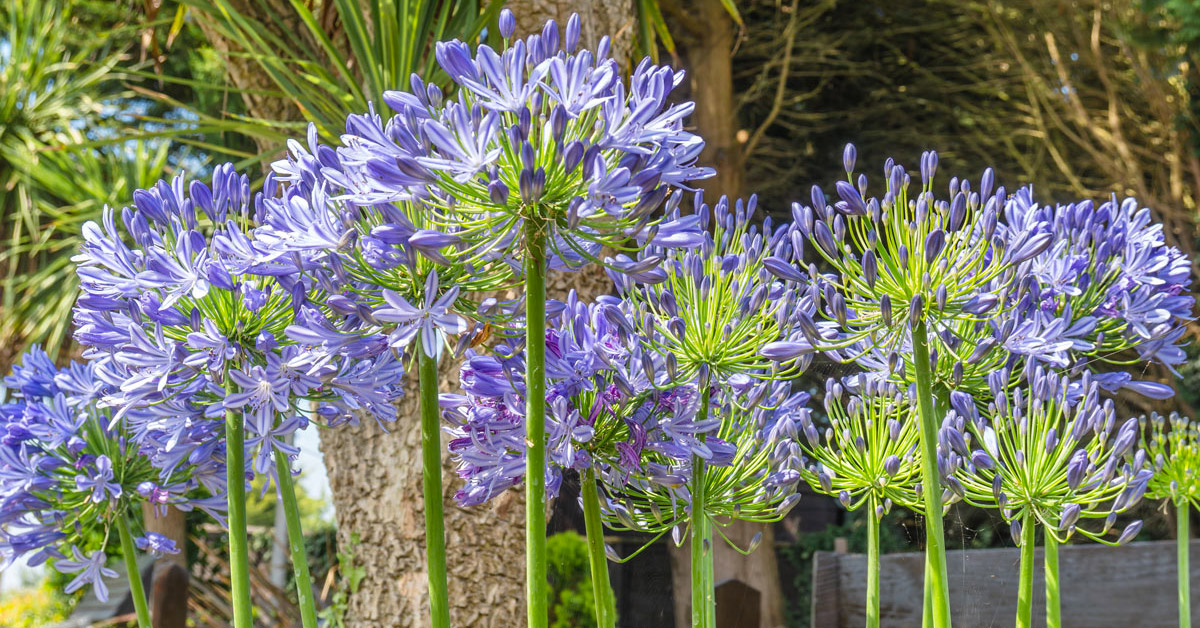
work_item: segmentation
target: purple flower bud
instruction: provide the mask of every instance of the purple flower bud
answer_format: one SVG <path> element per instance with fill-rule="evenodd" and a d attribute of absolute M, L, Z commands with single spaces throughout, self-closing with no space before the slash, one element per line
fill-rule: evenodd
<path fill-rule="evenodd" d="M 926 236 L 924 244 L 925 260 L 927 265 L 932 265 L 944 248 L 945 242 L 945 233 L 940 229 L 935 229 Z"/>
<path fill-rule="evenodd" d="M 913 297 L 909 307 L 908 318 L 909 325 L 915 327 L 924 317 L 924 300 L 922 294 L 918 294 Z"/>
<path fill-rule="evenodd" d="M 457 235 L 449 234 L 427 229 L 419 229 L 409 239 L 409 244 L 417 249 L 433 251 L 449 246 L 453 246 L 461 242 L 461 238 Z"/>
<path fill-rule="evenodd" d="M 967 204 L 965 195 L 958 193 L 952 202 L 947 220 L 947 230 L 951 232 L 957 232 L 964 225 L 966 214 Z"/>
<path fill-rule="evenodd" d="M 849 173 L 853 172 L 855 167 L 857 156 L 857 152 L 856 148 L 853 144 L 849 143 L 844 147 L 843 156 L 843 164 L 846 172 Z"/>
<path fill-rule="evenodd" d="M 851 497 L 848 492 L 843 490 L 839 493 L 837 498 L 839 502 L 844 508 L 849 509 L 851 505 Z"/>
<path fill-rule="evenodd" d="M 964 312 L 975 315 L 982 315 L 986 314 L 992 310 L 998 302 L 998 295 L 988 293 L 975 295 L 964 304 L 963 309 Z"/>
<path fill-rule="evenodd" d="M 838 257 L 838 248 L 832 233 L 825 221 L 819 220 L 814 223 L 813 233 L 813 237 L 817 245 L 827 257 L 834 258 Z"/>
<path fill-rule="evenodd" d="M 521 198 L 523 203 L 527 205 L 531 205 L 535 203 L 537 198 L 534 193 L 534 177 L 533 172 L 526 168 L 521 170 L 518 179 L 518 185 Z"/>
<path fill-rule="evenodd" d="M 950 449 L 962 455 L 970 455 L 970 453 L 962 433 L 950 426 L 947 426 L 940 429 L 942 439 Z"/>
<path fill-rule="evenodd" d="M 771 360 L 778 361 L 789 361 L 806 354 L 814 353 L 814 349 L 812 345 L 808 343 L 781 341 L 765 344 L 760 351 L 761 355 Z"/>
<path fill-rule="evenodd" d="M 1044 232 L 1026 238 L 1020 242 L 1011 250 L 1007 252 L 1007 262 L 1010 264 L 1018 264 L 1042 253 L 1048 248 L 1053 241 L 1053 234 Z"/>
<path fill-rule="evenodd" d="M 1057 446 L 1059 441 L 1056 428 L 1049 428 L 1045 436 L 1045 450 L 1047 454 L 1052 453 Z"/>
<path fill-rule="evenodd" d="M 900 469 L 901 461 L 896 455 L 889 455 L 884 462 L 884 471 L 889 476 L 895 476 Z"/>
<path fill-rule="evenodd" d="M 1081 516 L 1081 508 L 1079 504 L 1075 503 L 1069 503 L 1064 508 L 1060 516 L 1059 529 L 1065 530 L 1075 525 Z"/>
<path fill-rule="evenodd" d="M 508 39 L 512 37 L 516 27 L 515 17 L 513 13 L 510 9 L 505 8 L 501 10 L 499 17 L 499 32 L 504 39 Z"/>
<path fill-rule="evenodd" d="M 951 406 L 959 416 L 974 423 L 979 421 L 979 417 L 978 410 L 974 398 L 969 394 L 960 390 L 955 390 L 950 393 Z"/>
<path fill-rule="evenodd" d="M 878 273 L 877 258 L 874 251 L 868 250 L 863 254 L 862 263 L 863 276 L 866 281 L 869 288 L 873 290 L 877 281 Z"/>
<path fill-rule="evenodd" d="M 806 275 L 784 260 L 778 257 L 772 256 L 763 260 L 763 266 L 775 276 L 786 281 L 803 282 L 807 280 Z"/>
<path fill-rule="evenodd" d="M 846 181 L 839 180 L 836 184 L 836 190 L 839 196 L 845 203 L 845 208 L 844 213 L 851 216 L 865 216 L 867 213 L 865 202 L 860 192 L 853 185 Z"/>
<path fill-rule="evenodd" d="M 491 201 L 498 206 L 506 206 L 509 195 L 509 190 L 503 182 L 497 179 L 492 181 L 488 185 L 488 192 Z"/>
<path fill-rule="evenodd" d="M 832 492 L 832 479 L 826 472 L 822 471 L 817 474 L 819 484 L 823 491 L 828 494 Z"/>
<path fill-rule="evenodd" d="M 880 297 L 879 305 L 881 316 L 884 326 L 891 327 L 893 323 L 892 316 L 892 306 L 890 296 L 885 294 Z"/>
<path fill-rule="evenodd" d="M 1010 522 L 1010 534 L 1015 544 L 1019 547 L 1022 545 L 1022 522 L 1019 520 L 1014 520 Z"/>
<path fill-rule="evenodd" d="M 1141 530 L 1143 523 L 1140 519 L 1128 524 L 1121 534 L 1117 541 L 1117 544 L 1124 544 L 1134 539 L 1138 535 Z"/>
<path fill-rule="evenodd" d="M 995 466 L 994 460 L 983 450 L 975 450 L 971 455 L 972 465 L 979 470 L 992 470 Z"/>

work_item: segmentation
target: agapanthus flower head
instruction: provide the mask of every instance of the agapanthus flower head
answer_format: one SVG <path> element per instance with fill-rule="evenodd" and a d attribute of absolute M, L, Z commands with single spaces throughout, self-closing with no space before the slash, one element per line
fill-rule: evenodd
<path fill-rule="evenodd" d="M 1152 221 L 1150 213 L 1131 198 L 1119 203 L 1116 199 L 1097 205 L 1089 201 L 1053 206 L 1037 204 L 1031 188 L 1023 188 L 1003 201 L 995 232 L 1011 249 L 1032 234 L 1050 233 L 1054 242 L 992 281 L 983 299 L 996 302 L 989 315 L 972 320 L 939 320 L 934 348 L 934 371 L 947 387 L 982 394 L 987 392 L 987 377 L 1000 368 L 1021 375 L 1021 359 L 1063 371 L 1089 369 L 1105 363 L 1127 364 L 1134 360 L 1159 362 L 1170 368 L 1182 362 L 1182 324 L 1190 318 L 1195 299 L 1190 295 L 1190 264 L 1183 253 L 1165 243 L 1161 225 Z M 1168 384 L 1138 380 L 1125 371 L 1094 372 L 1094 381 L 1107 391 L 1127 390 L 1154 398 L 1169 398 L 1175 392 Z M 882 349 L 865 340 L 859 347 L 874 352 L 859 359 L 863 366 L 876 371 L 912 369 L 911 355 L 907 350 Z"/>
<path fill-rule="evenodd" d="M 799 325 L 812 320 L 814 297 L 806 275 L 781 260 L 791 257 L 793 244 L 784 225 L 775 229 L 769 217 L 760 226 L 753 224 L 757 201 L 753 196 L 745 203 L 722 197 L 711 210 L 697 193 L 695 213 L 685 217 L 669 214 L 672 222 L 694 222 L 704 233 L 697 247 L 675 248 L 652 245 L 639 252 L 635 260 L 623 255 L 611 260 L 609 274 L 628 305 L 628 312 L 609 307 L 606 312 L 621 325 L 636 330 L 650 351 L 664 356 L 671 382 L 685 382 L 697 379 L 724 385 L 734 378 L 781 379 L 797 373 L 810 362 L 814 348 L 801 331 Z M 753 403 L 768 390 L 763 382 L 749 400 Z"/>
<path fill-rule="evenodd" d="M 650 383 L 643 358 L 651 360 L 629 334 L 604 315 L 605 306 L 621 307 L 619 300 L 607 296 L 598 303 L 581 303 L 572 291 L 565 303 L 554 303 L 546 336 L 547 410 L 546 416 L 547 450 L 546 488 L 548 496 L 556 496 L 565 471 L 592 469 L 599 474 L 626 474 L 639 470 L 642 450 L 645 445 L 644 418 L 660 393 Z M 468 350 L 460 375 L 464 395 L 443 395 L 444 417 L 452 424 L 449 448 L 467 485 L 456 496 L 463 505 L 477 505 L 522 482 L 525 475 L 525 356 L 520 343 L 503 343 L 488 354 Z M 662 372 L 660 358 L 655 369 L 651 363 L 651 372 Z"/>
<path fill-rule="evenodd" d="M 1154 361 L 1173 367 L 1186 360 L 1182 347 L 1183 324 L 1191 319 L 1195 301 L 1191 293 L 1191 265 L 1186 254 L 1165 242 L 1162 225 L 1154 221 L 1149 209 L 1140 207 L 1135 198 L 1119 201 L 1115 196 L 1101 204 L 1085 201 L 1063 205 L 1038 205 L 1030 188 L 1023 188 L 1010 198 L 1004 210 L 1004 224 L 1020 229 L 1032 224 L 1049 224 L 1055 243 L 1019 266 L 1017 274 L 1032 277 L 1030 296 L 1018 304 L 1013 316 L 1019 324 L 1006 344 L 1011 352 L 1058 366 L 1106 362 L 1125 364 L 1133 356 L 1142 361 Z M 1169 388 L 1154 389 L 1133 384 L 1132 388 L 1155 397 L 1171 396 Z M 1021 338 L 1027 329 L 1043 339 L 1032 343 Z"/>
<path fill-rule="evenodd" d="M 850 383 L 830 378 L 825 385 L 824 407 L 828 422 L 823 428 L 817 425 L 810 412 L 801 416 L 798 430 L 803 437 L 798 440 L 805 460 L 804 478 L 815 491 L 837 498 L 846 509 L 855 510 L 864 506 L 873 509 L 880 517 L 897 504 L 920 512 L 923 507 L 919 491 L 921 469 L 918 426 L 912 402 L 904 396 L 895 384 L 859 377 Z"/>
<path fill-rule="evenodd" d="M 319 403 L 318 415 L 333 423 L 356 419 L 363 408 L 378 412 L 381 421 L 396 416 L 390 401 L 399 395 L 399 369 L 385 343 L 360 336 L 361 317 L 339 313 L 307 299 L 314 287 L 307 277 L 298 277 L 268 249 L 246 235 L 252 223 L 252 207 L 265 201 L 251 195 L 248 178 L 226 164 L 216 167 L 210 184 L 181 176 L 133 193 L 134 205 L 117 212 L 106 208 L 102 224 L 87 223 L 80 253 L 76 256 L 83 294 L 75 307 L 76 339 L 87 347 L 86 356 L 94 361 L 97 378 L 110 387 L 102 402 L 126 422 L 132 440 L 167 474 L 196 455 L 206 459 L 222 436 L 225 411 L 242 413 L 259 472 L 274 473 L 273 451 L 304 423 L 310 400 Z"/>
<path fill-rule="evenodd" d="M 22 559 L 33 566 L 47 561 L 61 573 L 76 574 L 66 588 L 69 593 L 90 584 L 99 599 L 107 599 L 107 587 L 103 580 L 118 575 L 108 567 L 105 550 L 110 534 L 121 517 L 141 521 L 143 503 L 151 503 L 156 509 L 172 505 L 185 511 L 197 507 L 221 517 L 206 501 L 212 487 L 204 480 L 224 475 L 222 450 L 215 446 L 207 456 L 199 454 L 166 477 L 136 445 L 126 422 L 98 403 L 111 387 L 98 380 L 93 365 L 75 364 L 61 370 L 54 366 L 48 355 L 36 347 L 25 354 L 3 384 L 11 396 L 0 403 L 0 555 L 5 566 Z M 160 541 L 156 547 L 167 549 Z"/>
<path fill-rule="evenodd" d="M 952 486 L 963 500 L 977 506 L 999 508 L 1008 521 L 1031 520 L 1062 541 L 1076 532 L 1103 543 L 1119 515 L 1137 503 L 1146 493 L 1152 472 L 1147 466 L 1146 451 L 1139 448 L 1139 426 L 1136 418 L 1117 423 L 1113 401 L 1100 398 L 1100 387 L 1087 372 L 1078 381 L 1043 368 L 1037 368 L 1017 385 L 1008 373 L 999 371 L 990 379 L 995 389 L 986 410 L 980 411 L 972 397 L 956 392 L 939 435 L 939 446 L 951 460 Z M 1085 519 L 1104 519 L 1103 527 L 1097 532 L 1080 525 Z"/>
<path fill-rule="evenodd" d="M 1147 497 L 1154 499 L 1168 499 L 1176 503 L 1185 501 L 1193 507 L 1200 507 L 1200 433 L 1194 423 L 1173 411 L 1167 419 L 1156 413 L 1140 418 L 1142 444 L 1154 473 L 1148 484 Z"/>
<path fill-rule="evenodd" d="M 780 520 L 797 502 L 805 464 L 799 441 L 801 426 L 809 420 L 808 393 L 790 393 L 788 382 L 774 382 L 761 404 L 751 404 L 741 397 L 749 390 L 747 386 L 715 387 L 705 394 L 691 386 L 681 388 L 676 394 L 653 407 L 645 420 L 646 443 L 642 455 L 642 471 L 617 479 L 605 478 L 606 497 L 602 509 L 611 527 L 655 533 L 671 532 L 676 543 L 682 543 L 683 529 L 696 517 L 703 516 L 721 527 L 733 520 L 765 522 Z M 697 461 L 702 462 L 706 495 L 705 504 L 694 504 L 692 492 Z M 710 405 L 704 413 L 700 412 L 706 400 Z"/>
<path fill-rule="evenodd" d="M 279 267 L 278 274 L 316 287 L 308 297 L 331 313 L 360 319 L 361 342 L 376 343 L 382 334 L 388 345 L 399 354 L 419 346 L 428 356 L 436 356 L 450 337 L 459 337 L 463 349 L 481 329 L 469 320 L 503 321 L 512 304 L 497 304 L 482 311 L 468 294 L 505 289 L 513 282 L 513 266 L 505 260 L 481 257 L 479 248 L 463 237 L 460 226 L 447 224 L 440 209 L 422 199 L 380 199 L 358 193 L 382 175 L 366 166 L 372 141 L 385 141 L 390 131 L 380 128 L 359 138 L 354 132 L 382 124 L 378 115 L 351 115 L 347 121 L 347 146 L 336 151 L 319 143 L 315 128 L 310 126 L 307 146 L 291 141 L 287 159 L 276 163 L 267 183 L 267 191 L 278 192 L 262 196 L 257 215 L 261 225 L 254 230 L 255 242 L 265 251 L 261 259 Z M 385 128 L 400 123 L 394 118 Z"/>
<path fill-rule="evenodd" d="M 1015 271 L 1020 264 L 1042 253 L 1051 245 L 1052 235 L 1046 222 L 1033 220 L 1017 225 L 1001 224 L 1001 213 L 1007 198 L 1003 186 L 996 187 L 991 169 L 985 170 L 977 189 L 964 179 L 950 178 L 948 196 L 940 198 L 933 181 L 938 161 L 935 151 L 922 154 L 920 187 L 915 186 L 905 168 L 890 159 L 885 163 L 882 197 L 869 197 L 867 176 L 848 173 L 847 180 L 837 182 L 832 202 L 819 187 L 813 187 L 812 204 L 793 204 L 793 261 L 802 268 L 806 241 L 819 259 L 832 268 L 830 272 L 810 271 L 820 303 L 819 314 L 824 320 L 837 322 L 837 332 L 823 338 L 811 322 L 804 325 L 809 340 L 843 359 L 867 359 L 866 367 L 874 372 L 903 374 L 903 369 L 911 368 L 913 328 L 925 330 L 940 380 L 953 381 L 985 370 L 975 365 L 994 355 L 996 341 L 977 338 L 977 342 L 964 342 L 964 337 L 1011 333 L 990 323 L 1015 301 L 1022 299 L 1029 287 Z"/>
<path fill-rule="evenodd" d="M 541 32 L 522 40 L 506 38 L 503 50 L 480 44 L 474 51 L 462 41 L 436 43 L 435 58 L 454 84 L 454 93 L 446 97 L 438 87 L 413 77 L 410 91 L 385 92 L 384 101 L 395 113 L 385 122 L 376 114 L 350 118 L 340 154 L 346 198 L 357 204 L 415 202 L 431 216 L 436 231 L 463 239 L 479 258 L 511 259 L 519 272 L 527 249 L 545 243 L 537 255 L 550 255 L 549 265 L 574 268 L 596 259 L 602 247 L 631 248 L 661 221 L 654 214 L 673 189 L 712 175 L 712 170 L 695 165 L 704 141 L 684 129 L 683 120 L 693 109 L 692 103 L 672 103 L 668 96 L 683 79 L 683 73 L 643 59 L 626 82 L 609 53 L 609 40 L 605 37 L 594 50 L 578 49 L 580 20 L 573 15 L 560 39 L 559 25 L 550 20 Z"/>

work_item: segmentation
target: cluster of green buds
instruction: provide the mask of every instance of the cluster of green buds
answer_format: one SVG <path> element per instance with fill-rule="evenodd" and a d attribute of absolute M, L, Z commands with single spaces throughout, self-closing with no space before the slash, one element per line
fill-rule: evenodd
<path fill-rule="evenodd" d="M 822 432 L 807 415 L 801 419 L 800 429 L 804 436 L 800 443 L 806 462 L 804 478 L 814 490 L 837 498 L 846 509 L 853 511 L 865 505 L 881 518 L 896 504 L 918 511 L 923 507 L 920 500 L 920 458 L 918 428 L 911 403 L 893 383 L 861 377 L 857 392 L 848 392 L 844 383 L 831 378 L 826 382 L 824 404 L 829 424 Z"/>
<path fill-rule="evenodd" d="M 1144 449 L 1151 461 L 1153 472 L 1146 493 L 1147 497 L 1154 499 L 1168 499 L 1176 504 L 1187 503 L 1194 507 L 1200 507 L 1200 433 L 1195 424 L 1173 411 L 1166 419 L 1155 412 L 1141 419 Z"/>
<path fill-rule="evenodd" d="M 1099 398 L 1100 387 L 1087 372 L 1079 381 L 1039 368 L 1031 370 L 1025 387 L 1012 385 L 1009 373 L 999 370 L 991 380 L 995 388 L 983 418 L 979 414 L 974 399 L 960 392 L 951 394 L 952 411 L 939 435 L 944 446 L 962 458 L 951 484 L 963 491 L 962 500 L 979 507 L 999 508 L 1012 527 L 1013 539 L 1020 545 L 1028 538 L 1021 535 L 1023 526 L 1043 525 L 1046 535 L 1061 543 L 1077 532 L 1099 542 L 1113 545 L 1131 540 L 1141 528 L 1140 520 L 1126 526 L 1115 543 L 1105 538 L 1120 514 L 1136 504 L 1145 493 L 1152 474 L 1146 467 L 1146 452 L 1138 448 L 1138 421 L 1132 418 L 1117 426 L 1113 401 Z M 1083 519 L 1103 519 L 1103 528 L 1098 532 L 1078 526 Z"/>

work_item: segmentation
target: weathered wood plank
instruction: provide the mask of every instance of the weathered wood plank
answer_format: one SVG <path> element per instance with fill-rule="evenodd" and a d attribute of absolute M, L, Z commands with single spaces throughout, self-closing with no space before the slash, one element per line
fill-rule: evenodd
<path fill-rule="evenodd" d="M 839 624 L 839 608 L 844 605 L 843 598 L 840 592 L 839 563 L 844 556 L 831 552 L 819 551 L 814 553 L 812 579 L 812 597 L 811 628 L 837 628 Z"/>
<path fill-rule="evenodd" d="M 1117 549 L 1095 544 L 1062 546 L 1060 560 L 1064 628 L 1177 628 L 1175 541 L 1135 543 Z M 1019 557 L 1017 549 L 951 551 L 947 553 L 952 611 L 955 628 L 1012 627 L 1015 615 Z M 813 599 L 813 628 L 857 628 L 864 625 L 866 562 L 865 555 L 817 553 L 814 558 Z M 924 558 L 922 553 L 884 555 L 881 561 L 881 625 L 885 628 L 920 628 Z M 1034 606 L 1034 627 L 1044 626 L 1044 586 L 1041 548 L 1036 555 Z M 1191 576 L 1194 582 L 1200 579 L 1200 540 L 1191 541 Z M 1200 591 L 1193 591 L 1193 607 L 1200 603 Z M 835 608 L 835 620 L 828 617 L 829 607 Z M 836 585 L 826 581 L 836 575 Z"/>

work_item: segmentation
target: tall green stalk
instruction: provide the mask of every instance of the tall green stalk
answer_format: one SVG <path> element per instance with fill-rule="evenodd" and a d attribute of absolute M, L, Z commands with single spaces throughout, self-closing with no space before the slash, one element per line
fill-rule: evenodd
<path fill-rule="evenodd" d="M 136 550 L 127 520 L 127 513 L 116 518 L 116 524 L 118 531 L 128 578 L 139 628 L 152 628 L 151 618 L 140 570 L 137 563 Z"/>
<path fill-rule="evenodd" d="M 868 518 L 867 541 L 867 556 L 868 564 L 866 602 L 866 628 L 878 628 L 880 623 L 879 612 L 880 600 L 880 532 L 881 518 L 874 503 L 867 504 Z"/>
<path fill-rule="evenodd" d="M 298 505 L 291 470 L 290 462 L 286 454 L 275 448 L 274 455 L 282 506 L 284 511 L 288 536 L 288 545 L 296 584 L 298 605 L 300 610 L 303 628 L 317 628 L 317 620 L 312 582 L 307 559 L 307 554 Z"/>
<path fill-rule="evenodd" d="M 597 483 L 594 470 L 588 468 L 582 479 L 582 497 L 590 570 L 592 580 L 597 628 L 614 628 L 616 621 L 615 597 L 611 587 L 604 541 L 604 529 L 601 519 Z"/>
<path fill-rule="evenodd" d="M 526 483 L 526 559 L 528 628 L 547 628 L 548 622 L 545 492 L 545 305 L 546 301 L 545 278 L 547 267 L 544 223 L 537 219 L 526 219 L 525 224 L 526 258 L 525 263 L 526 321 L 526 434 L 527 440 Z"/>
<path fill-rule="evenodd" d="M 1043 531 L 1046 622 L 1047 628 L 1061 628 L 1062 624 L 1061 617 L 1061 603 L 1059 577 L 1059 542 L 1049 530 Z"/>
<path fill-rule="evenodd" d="M 931 580 L 928 561 L 926 561 L 924 572 L 922 628 L 932 628 L 933 623 Z"/>
<path fill-rule="evenodd" d="M 1032 628 L 1032 618 L 1033 574 L 1036 533 L 1033 518 L 1027 514 L 1022 521 L 1022 541 L 1020 550 L 1020 571 L 1018 597 L 1018 608 L 1015 624 L 1016 628 Z"/>
<path fill-rule="evenodd" d="M 692 532 L 690 550 L 692 580 L 691 584 L 692 622 L 693 628 L 715 628 L 715 580 L 713 534 L 712 524 L 707 515 L 706 508 L 707 503 L 706 464 L 700 457 L 693 455 L 691 490 L 692 503 L 691 522 Z M 702 424 L 707 418 L 710 404 L 707 382 L 701 382 L 702 398 L 696 421 Z"/>
<path fill-rule="evenodd" d="M 927 329 L 924 320 L 919 320 L 912 326 L 912 345 L 922 452 L 922 481 L 925 510 L 927 579 L 930 592 L 933 626 L 940 628 L 951 628 L 942 511 L 941 485 L 937 469 L 936 452 L 938 421 L 933 407 L 934 401 Z"/>
<path fill-rule="evenodd" d="M 436 358 L 428 357 L 422 347 L 418 346 L 417 351 L 419 366 L 419 394 L 420 398 L 423 486 L 426 540 L 426 554 L 431 622 L 433 628 L 449 628 L 448 591 L 444 526 L 440 421 L 438 399 L 438 375 Z"/>
<path fill-rule="evenodd" d="M 244 432 L 244 423 L 240 414 L 228 409 L 225 414 L 227 495 L 230 561 L 231 598 L 234 614 L 234 628 L 253 628 L 253 611 L 250 591 L 248 546 L 246 520 Z M 226 373 L 226 395 L 238 392 Z"/>
<path fill-rule="evenodd" d="M 1189 561 L 1190 539 L 1190 505 L 1187 499 L 1181 498 L 1176 501 L 1177 535 L 1177 575 L 1179 624 L 1181 628 L 1190 628 L 1190 570 Z"/>

